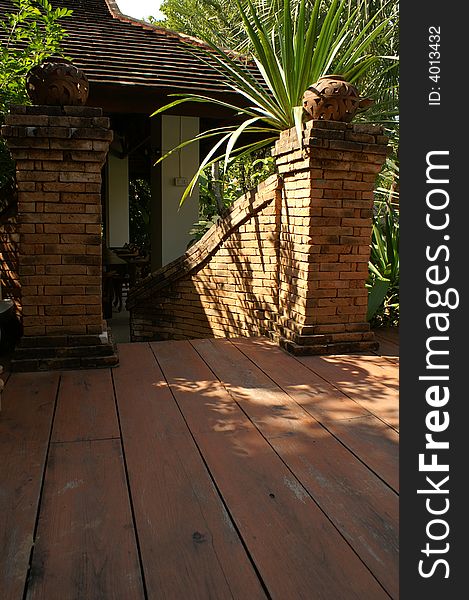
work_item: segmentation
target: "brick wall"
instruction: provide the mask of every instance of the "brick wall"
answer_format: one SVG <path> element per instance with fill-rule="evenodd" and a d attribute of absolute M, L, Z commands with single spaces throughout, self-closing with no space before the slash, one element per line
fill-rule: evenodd
<path fill-rule="evenodd" d="M 283 132 L 274 150 L 279 173 L 236 202 L 227 216 L 181 257 L 147 278 L 128 295 L 133 340 L 270 334 L 280 344 L 295 353 L 322 353 L 356 351 L 373 347 L 373 336 L 365 320 L 367 299 L 365 284 L 371 232 L 374 181 L 385 159 L 387 140 L 378 126 L 312 121 L 305 126 L 301 148 L 294 130 Z M 108 119 L 102 118 L 99 109 L 76 107 L 15 107 L 1 130 L 16 161 L 18 187 L 19 271 L 22 298 L 24 338 L 90 335 L 98 336 L 103 330 L 101 303 L 101 171 L 111 138 Z"/>
<path fill-rule="evenodd" d="M 367 349 L 374 340 L 366 319 L 368 292 L 364 285 L 368 275 L 375 179 L 383 164 L 387 153 L 387 140 L 379 126 L 320 121 L 310 121 L 304 129 L 304 151 L 299 149 L 295 130 L 283 131 L 273 153 L 284 183 L 284 192 L 281 209 L 279 288 L 279 308 L 276 328 L 282 345 L 295 353 L 325 353 Z"/>
<path fill-rule="evenodd" d="M 272 177 L 255 191 L 237 201 L 228 216 L 182 257 L 144 280 L 129 296 L 128 306 L 131 311 L 131 334 L 133 340 L 252 335 L 267 333 L 290 351 L 301 354 L 357 351 L 375 347 L 373 335 L 366 320 L 368 263 L 370 248 L 374 182 L 386 158 L 387 140 L 379 126 L 312 121 L 304 127 L 301 149 L 294 129 L 283 132 L 274 150 L 279 176 Z"/>
<path fill-rule="evenodd" d="M 18 257 L 24 336 L 40 336 L 98 334 L 103 332 L 101 283 L 102 269 L 101 222 L 101 169 L 106 157 L 112 133 L 109 129 L 109 120 L 103 117 L 100 108 L 72 107 L 21 106 L 12 108 L 1 131 L 15 160 L 18 192 L 18 228 L 19 232 Z"/>
<path fill-rule="evenodd" d="M 239 198 L 228 215 L 180 258 L 150 276 L 137 288 L 130 293 L 127 305 L 131 311 L 131 335 L 134 342 L 149 339 L 178 339 L 204 337 L 221 337 L 239 335 L 240 331 L 260 334 L 277 310 L 278 218 L 281 195 L 279 177 L 273 176 L 259 186 L 258 190 Z"/>
<path fill-rule="evenodd" d="M 0 283 L 2 291 L 2 298 L 12 299 L 15 303 L 17 316 L 21 317 L 21 294 L 18 270 L 18 247 L 19 237 L 16 214 L 8 214 L 0 216 Z"/>

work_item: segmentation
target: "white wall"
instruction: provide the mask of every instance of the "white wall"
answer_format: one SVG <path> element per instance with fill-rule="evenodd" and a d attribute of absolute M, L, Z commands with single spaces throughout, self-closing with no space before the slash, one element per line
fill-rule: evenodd
<path fill-rule="evenodd" d="M 111 154 L 108 155 L 107 176 L 107 243 L 108 247 L 120 247 L 129 242 L 129 185 L 128 158 L 121 159 Z"/>
<path fill-rule="evenodd" d="M 199 144 L 196 142 L 173 154 L 161 163 L 161 173 L 162 207 L 161 211 L 162 243 L 162 262 L 163 266 L 183 254 L 191 237 L 188 233 L 198 216 L 198 185 L 190 197 L 186 199 L 183 205 L 179 208 L 179 202 L 185 187 L 176 186 L 174 181 L 175 177 L 185 177 L 188 183 L 195 173 L 199 163 Z M 162 149 L 163 155 L 181 142 L 195 137 L 199 132 L 199 119 L 195 117 L 185 117 L 162 115 Z"/>

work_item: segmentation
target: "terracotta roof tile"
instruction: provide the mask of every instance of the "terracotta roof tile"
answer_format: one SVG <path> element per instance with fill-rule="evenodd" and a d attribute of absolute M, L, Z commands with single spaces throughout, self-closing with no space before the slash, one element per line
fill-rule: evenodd
<path fill-rule="evenodd" d="M 217 94 L 225 94 L 231 90 L 218 71 L 204 61 L 203 42 L 162 28 L 158 28 L 124 15 L 120 12 L 114 0 L 51 0 L 53 7 L 63 6 L 73 9 L 73 16 L 61 21 L 69 35 L 63 43 L 64 52 L 70 56 L 78 67 L 82 68 L 92 83 L 115 84 L 133 86 L 137 85 L 153 88 L 166 89 L 167 93 L 188 92 Z M 0 14 L 15 10 L 11 0 L 0 0 Z"/>

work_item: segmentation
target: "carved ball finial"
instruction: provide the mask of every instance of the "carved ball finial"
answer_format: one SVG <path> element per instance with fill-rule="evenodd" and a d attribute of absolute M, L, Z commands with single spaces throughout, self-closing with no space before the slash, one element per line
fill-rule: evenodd
<path fill-rule="evenodd" d="M 67 60 L 62 58 L 54 57 L 45 60 L 43 63 L 32 68 L 29 72 L 27 78 L 27 92 L 33 104 L 64 106 L 80 106 L 85 105 L 88 98 L 89 88 L 89 82 L 84 72 Z"/>
<path fill-rule="evenodd" d="M 305 91 L 303 98 L 303 105 L 304 111 L 309 119 L 349 122 L 352 120 L 358 110 L 367 108 L 375 102 L 372 99 L 360 98 L 357 88 L 352 84 L 346 81 L 342 76 L 336 75 L 328 75 L 322 77 Z"/>

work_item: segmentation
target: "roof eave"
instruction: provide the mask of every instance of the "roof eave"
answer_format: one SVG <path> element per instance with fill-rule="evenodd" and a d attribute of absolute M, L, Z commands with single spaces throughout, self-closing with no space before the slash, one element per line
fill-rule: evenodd
<path fill-rule="evenodd" d="M 143 29 L 155 31 L 157 33 L 165 35 L 174 39 L 178 39 L 184 42 L 193 44 L 203 48 L 206 50 L 211 50 L 210 46 L 202 40 L 192 36 L 178 32 L 173 31 L 160 26 L 154 25 L 146 21 L 129 16 L 121 12 L 115 0 L 105 0 L 108 7 L 109 11 L 113 18 L 117 19 L 122 22 L 142 27 Z"/>

